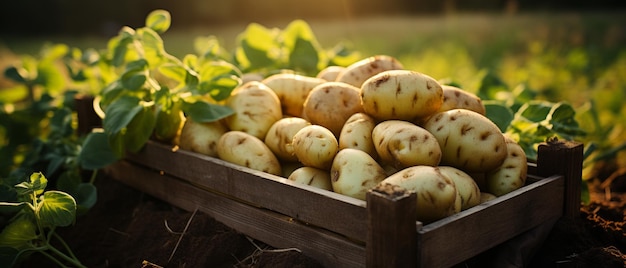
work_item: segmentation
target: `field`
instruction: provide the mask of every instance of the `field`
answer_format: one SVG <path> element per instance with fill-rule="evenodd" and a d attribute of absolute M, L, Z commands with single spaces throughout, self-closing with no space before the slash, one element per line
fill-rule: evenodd
<path fill-rule="evenodd" d="M 515 107 L 527 99 L 569 103 L 574 108 L 579 127 L 586 133 L 571 137 L 585 144 L 586 149 L 583 176 L 585 186 L 580 220 L 575 222 L 558 222 L 541 252 L 533 261 L 543 266 L 556 267 L 586 267 L 598 256 L 614 257 L 609 261 L 625 264 L 626 238 L 623 231 L 626 182 L 626 109 L 622 102 L 626 94 L 626 15 L 623 11 L 590 13 L 474 14 L 452 14 L 441 17 L 348 18 L 323 21 L 308 21 L 320 44 L 330 49 L 336 44 L 342 44 L 364 56 L 386 54 L 398 58 L 407 68 L 427 74 L 440 81 L 452 82 L 467 90 L 484 96 L 493 101 Z M 138 266 L 142 260 L 179 267 L 210 265 L 222 267 L 242 266 L 271 267 L 278 265 L 316 267 L 315 263 L 295 250 L 277 249 L 252 241 L 205 216 L 183 212 L 110 180 L 101 175 L 95 182 L 99 192 L 98 203 L 73 226 L 60 230 L 83 263 L 91 267 Z M 63 44 L 83 50 L 88 48 L 105 49 L 108 37 L 79 37 L 49 36 L 24 39 L 0 38 L 0 69 L 19 62 L 23 55 L 38 55 L 44 43 Z M 247 25 L 223 25 L 182 30 L 175 28 L 162 35 L 166 51 L 179 58 L 194 51 L 196 37 L 216 36 L 224 47 L 233 48 L 237 36 Z M 197 229 L 191 229 L 178 249 L 178 234 L 192 218 Z M 12 82 L 0 78 L 0 91 L 15 86 Z M 264 26 L 284 28 L 288 21 L 272 21 Z M 195 249 L 200 245 L 208 247 L 204 255 Z M 167 259 L 173 248 L 177 248 L 173 260 Z M 464 265 L 479 267 L 479 259 Z M 486 83 L 499 90 L 485 88 Z M 161 232 L 145 232 L 154 228 Z M 9 130 L 2 128 L 0 134 L 4 134 Z M 574 235 L 580 239 L 567 238 Z"/>

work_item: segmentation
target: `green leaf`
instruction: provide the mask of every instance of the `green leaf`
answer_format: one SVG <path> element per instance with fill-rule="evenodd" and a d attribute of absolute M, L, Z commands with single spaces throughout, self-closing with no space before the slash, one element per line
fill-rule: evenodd
<path fill-rule="evenodd" d="M 21 250 L 29 247 L 29 242 L 38 239 L 36 226 L 30 218 L 26 217 L 18 217 L 13 221 L 6 226 L 4 228 L 0 234 L 0 247 L 9 247 Z"/>
<path fill-rule="evenodd" d="M 278 58 L 279 54 L 274 57 L 270 56 L 272 52 L 280 49 L 276 41 L 276 33 L 256 23 L 251 23 L 242 34 L 239 35 L 238 40 L 238 44 L 235 55 L 235 60 L 243 66 L 247 70 L 245 71 L 266 68 L 273 65 Z"/>
<path fill-rule="evenodd" d="M 545 101 L 532 101 L 521 106 L 517 114 L 524 117 L 532 122 L 541 122 L 545 120 L 555 104 Z"/>
<path fill-rule="evenodd" d="M 78 161 L 81 168 L 88 170 L 94 170 L 103 168 L 116 162 L 118 158 L 109 145 L 106 133 L 102 132 L 92 132 L 87 135 L 84 142 L 80 153 L 78 157 Z"/>
<path fill-rule="evenodd" d="M 191 117 L 191 119 L 197 122 L 213 122 L 225 118 L 235 113 L 230 107 L 208 103 L 203 101 L 195 101 L 197 102 L 190 103 L 184 102 L 182 108 L 185 113 L 186 114 Z"/>
<path fill-rule="evenodd" d="M 124 137 L 130 122 L 134 119 L 137 114 L 141 112 L 143 108 L 139 105 L 140 101 L 139 98 L 132 96 L 121 96 L 107 107 L 105 111 L 106 116 L 103 120 L 103 127 L 107 135 L 109 145 L 111 149 L 118 158 L 120 158 L 124 155 L 126 150 Z"/>
<path fill-rule="evenodd" d="M 555 105 L 546 118 L 552 126 L 552 130 L 559 134 L 567 139 L 571 140 L 577 136 L 585 136 L 585 131 L 580 128 L 576 119 L 576 112 L 572 106 L 568 104 L 564 103 L 559 103 Z"/>
<path fill-rule="evenodd" d="M 61 226 L 61 227 L 70 225 L 75 221 L 77 205 L 75 199 L 70 195 L 64 192 L 58 191 L 46 191 L 41 198 L 41 202 L 39 203 L 38 216 L 44 226 L 53 227 Z"/>
<path fill-rule="evenodd" d="M 30 175 L 29 180 L 30 180 L 31 192 L 33 192 L 37 195 L 42 194 L 45 189 L 47 186 L 48 179 L 40 172 L 35 172 Z"/>
<path fill-rule="evenodd" d="M 89 183 L 81 183 L 78 188 L 77 192 L 73 193 L 77 203 L 77 212 L 82 214 L 89 210 L 96 204 L 98 196 L 97 193 L 97 188 L 93 184 Z"/>
<path fill-rule="evenodd" d="M 498 102 L 486 100 L 483 103 L 485 107 L 486 111 L 486 117 L 488 118 L 497 125 L 501 132 L 505 132 L 508 128 L 514 118 L 513 112 L 507 106 L 502 104 Z"/>
<path fill-rule="evenodd" d="M 131 152 L 138 152 L 145 144 L 149 139 L 152 134 L 156 124 L 156 112 L 153 106 L 141 106 L 142 109 L 135 116 L 128 125 L 126 133 L 123 135 L 124 139 L 124 144 L 125 148 Z"/>
<path fill-rule="evenodd" d="M 20 253 L 21 252 L 17 249 L 12 247 L 8 247 L 0 246 L 0 267 L 14 267 L 18 260 Z"/>
<path fill-rule="evenodd" d="M 161 9 L 157 9 L 149 13 L 146 19 L 145 25 L 149 28 L 160 34 L 166 32 L 169 28 L 171 24 L 171 16 L 169 12 Z"/>
<path fill-rule="evenodd" d="M 5 88 L 1 90 L 0 91 L 0 103 L 6 103 L 4 104 L 19 102 L 17 101 L 23 100 L 27 98 L 29 93 L 28 90 L 27 86 L 23 85 L 16 85 L 16 86 L 9 88 Z"/>
<path fill-rule="evenodd" d="M 304 71 L 311 74 L 316 73 L 321 67 L 320 61 L 322 56 L 322 50 L 315 37 L 313 32 L 308 24 L 302 20 L 294 20 L 288 25 L 282 33 L 284 45 L 288 51 L 289 55 L 289 68 Z"/>
<path fill-rule="evenodd" d="M 141 42 L 143 49 L 143 58 L 147 61 L 149 66 L 155 67 L 159 65 L 166 60 L 166 54 L 162 38 L 153 30 L 149 28 L 144 28 L 137 30 L 137 36 L 141 37 Z"/>
<path fill-rule="evenodd" d="M 19 69 L 13 66 L 9 66 L 11 67 L 6 68 L 4 74 L 4 76 L 16 82 L 21 83 L 26 83 L 26 79 L 22 73 L 27 71 L 22 69 L 20 73 L 20 71 Z"/>

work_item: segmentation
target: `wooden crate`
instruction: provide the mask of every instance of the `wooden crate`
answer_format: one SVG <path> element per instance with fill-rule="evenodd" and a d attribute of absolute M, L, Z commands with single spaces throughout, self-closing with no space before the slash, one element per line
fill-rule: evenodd
<path fill-rule="evenodd" d="M 540 145 L 537 164 L 529 163 L 528 184 L 515 191 L 433 223 L 423 224 L 415 219 L 415 193 L 395 189 L 377 188 L 367 193 L 367 202 L 309 186 L 295 183 L 283 178 L 232 164 L 218 159 L 174 148 L 169 145 L 149 142 L 141 152 L 129 155 L 126 159 L 106 168 L 107 173 L 128 185 L 186 210 L 203 212 L 244 234 L 278 248 L 296 248 L 328 267 L 448 267 L 453 266 L 541 225 L 549 224 L 561 217 L 574 217 L 578 215 L 580 203 L 580 184 L 582 165 L 582 144 L 568 142 L 553 142 Z"/>

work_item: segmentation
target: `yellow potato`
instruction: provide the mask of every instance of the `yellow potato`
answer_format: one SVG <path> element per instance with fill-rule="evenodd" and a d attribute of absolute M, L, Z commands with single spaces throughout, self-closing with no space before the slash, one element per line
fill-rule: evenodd
<path fill-rule="evenodd" d="M 219 121 L 207 123 L 201 123 L 193 121 L 191 118 L 187 118 L 182 128 L 178 143 L 180 149 L 195 152 L 214 157 L 217 157 L 217 144 L 221 136 L 229 130 Z"/>
<path fill-rule="evenodd" d="M 358 149 L 347 148 L 339 151 L 333 161 L 330 173 L 331 177 L 332 188 L 334 192 L 362 200 L 365 200 L 367 191 L 374 187 L 387 177 L 384 169 L 368 154 Z"/>
<path fill-rule="evenodd" d="M 306 76 L 290 73 L 281 73 L 279 74 L 272 75 L 262 80 L 262 83 L 266 85 L 274 91 L 280 100 L 283 114 L 298 117 L 302 117 L 302 110 L 304 101 L 314 87 L 327 81 L 320 78 Z"/>
<path fill-rule="evenodd" d="M 292 162 L 297 162 L 298 160 L 293 151 L 292 140 L 293 142 L 293 136 L 301 129 L 306 126 L 311 125 L 307 120 L 297 117 L 285 117 L 275 122 L 270 128 L 264 140 L 265 143 L 280 160 Z"/>
<path fill-rule="evenodd" d="M 449 178 L 453 181 L 458 192 L 461 204 L 461 210 L 465 210 L 474 206 L 480 204 L 481 195 L 481 191 L 477 184 L 472 177 L 463 171 L 459 169 L 449 166 L 438 166 L 441 173 Z"/>
<path fill-rule="evenodd" d="M 226 101 L 226 105 L 234 110 L 234 114 L 226 118 L 224 118 L 229 130 L 243 131 L 263 140 L 269 129 L 274 123 L 283 117 L 278 97 L 269 87 L 257 81 L 253 81 L 245 84 L 234 90 Z"/>
<path fill-rule="evenodd" d="M 340 66 L 328 66 L 319 72 L 316 77 L 319 78 L 323 79 L 327 81 L 335 81 L 339 74 L 347 68 Z"/>
<path fill-rule="evenodd" d="M 508 155 L 502 164 L 494 170 L 487 172 L 486 177 L 487 192 L 491 193 L 497 196 L 500 196 L 520 188 L 525 185 L 527 173 L 527 159 L 523 148 L 516 142 L 509 137 L 505 137 Z"/>
<path fill-rule="evenodd" d="M 381 72 L 389 70 L 399 70 L 404 69 L 403 65 L 395 58 L 387 55 L 376 55 L 359 61 L 352 64 L 347 67 L 343 71 L 339 73 L 335 81 L 349 84 L 360 88 L 364 81 L 373 76 Z"/>
<path fill-rule="evenodd" d="M 439 110 L 440 111 L 445 111 L 455 109 L 466 109 L 474 111 L 483 115 L 486 115 L 485 107 L 482 102 L 480 98 L 474 94 L 463 90 L 457 87 L 446 85 L 442 85 L 443 93 L 443 103 Z"/>
<path fill-rule="evenodd" d="M 435 136 L 438 141 L 442 151 L 442 157 L 441 164 L 455 167 L 469 173 L 480 172 L 488 172 L 500 166 L 507 156 L 507 148 L 504 136 L 496 125 L 486 117 L 478 113 L 464 109 L 455 109 L 438 113 L 432 116 L 424 123 L 423 127 Z"/>
<path fill-rule="evenodd" d="M 326 82 L 315 87 L 311 91 L 304 102 L 303 110 L 304 118 L 314 124 L 323 126 L 331 130 L 334 135 L 338 137 L 343 126 L 350 116 L 363 111 L 358 88 L 345 83 L 337 82 Z"/>
<path fill-rule="evenodd" d="M 299 168 L 295 170 L 288 176 L 288 180 L 308 185 L 322 189 L 332 191 L 332 187 L 330 173 L 326 170 L 316 169 L 318 168 L 304 166 Z"/>
<path fill-rule="evenodd" d="M 263 141 L 248 133 L 240 131 L 229 131 L 222 135 L 217 144 L 217 153 L 219 158 L 225 161 L 238 165 L 250 168 L 256 170 L 280 176 L 282 175 L 282 169 L 279 161 L 269 148 L 265 144 Z"/>
<path fill-rule="evenodd" d="M 372 138 L 372 132 L 376 124 L 375 120 L 370 116 L 364 113 L 356 113 L 350 116 L 342 128 L 338 140 L 340 149 L 352 148 L 361 150 L 369 154 L 372 158 L 377 159 L 378 157 Z"/>
<path fill-rule="evenodd" d="M 413 166 L 401 170 L 386 178 L 380 183 L 387 183 L 398 186 L 417 193 L 417 219 L 427 223 L 438 220 L 451 215 L 458 211 L 457 195 L 458 195 L 454 182 L 446 176 L 441 173 L 437 167 L 427 166 Z"/>
<path fill-rule="evenodd" d="M 411 121 L 415 121 L 421 118 L 425 118 L 437 112 L 443 103 L 443 92 L 441 86 L 436 80 L 431 77 L 421 73 L 408 70 L 390 70 L 375 75 L 365 81 L 361 88 L 361 95 L 363 110 L 370 115 L 379 120 L 391 120 L 393 119 Z"/>
<path fill-rule="evenodd" d="M 379 156 L 381 162 L 389 164 L 397 168 L 401 168 L 418 165 L 438 166 L 442 157 L 442 152 L 437 140 L 433 135 L 426 130 L 410 122 L 398 120 L 388 120 L 380 123 L 375 126 L 372 132 L 372 138 L 376 151 Z"/>
<path fill-rule="evenodd" d="M 322 126 L 316 125 L 311 125 L 301 128 L 293 137 L 292 145 L 294 153 L 298 159 L 303 165 L 317 168 L 325 170 L 329 170 L 333 160 L 338 151 L 338 142 L 333 133 L 328 129 Z"/>

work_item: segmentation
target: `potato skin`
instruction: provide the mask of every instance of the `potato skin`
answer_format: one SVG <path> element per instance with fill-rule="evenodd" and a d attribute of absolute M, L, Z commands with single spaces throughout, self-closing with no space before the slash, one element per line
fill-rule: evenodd
<path fill-rule="evenodd" d="M 387 177 L 384 169 L 368 154 L 358 149 L 347 148 L 339 151 L 333 161 L 332 166 L 330 171 L 331 177 L 332 188 L 334 192 L 362 200 L 365 200 L 367 191 L 374 187 Z"/>
<path fill-rule="evenodd" d="M 378 159 L 378 155 L 372 139 L 372 132 L 377 122 L 370 116 L 364 113 L 356 113 L 350 116 L 343 126 L 338 139 L 340 149 L 350 148 L 362 150 L 370 155 L 373 159 Z"/>
<path fill-rule="evenodd" d="M 528 165 L 527 164 L 527 159 L 524 150 L 519 144 L 509 137 L 505 137 L 508 155 L 502 164 L 497 168 L 486 173 L 486 178 L 487 192 L 491 193 L 497 196 L 500 196 L 520 188 L 525 185 Z"/>
<path fill-rule="evenodd" d="M 292 144 L 294 135 L 301 129 L 306 126 L 311 125 L 307 120 L 297 117 L 285 117 L 275 122 L 270 128 L 264 140 L 265 143 L 280 160 L 292 162 L 297 162 L 298 160 L 294 153 Z"/>
<path fill-rule="evenodd" d="M 465 210 L 474 206 L 480 204 L 481 196 L 481 190 L 477 184 L 472 177 L 463 171 L 459 169 L 449 166 L 438 166 L 441 173 L 449 178 L 453 181 L 458 192 L 461 204 L 461 210 Z"/>
<path fill-rule="evenodd" d="M 372 138 L 376 150 L 381 162 L 390 164 L 397 168 L 401 168 L 418 165 L 438 166 L 442 157 L 442 152 L 437 140 L 430 132 L 410 122 L 398 120 L 388 120 L 379 123 L 375 126 L 372 132 Z"/>
<path fill-rule="evenodd" d="M 303 165 L 317 168 L 325 170 L 329 170 L 332 164 L 333 159 L 339 150 L 338 147 L 338 142 L 333 133 L 328 129 L 319 125 L 310 125 L 302 128 L 293 136 L 292 144 L 294 153 L 298 159 Z"/>
<path fill-rule="evenodd" d="M 288 180 L 308 185 L 322 189 L 332 191 L 332 187 L 330 174 L 328 171 L 319 169 L 312 167 L 303 166 L 295 170 L 288 176 Z"/>
<path fill-rule="evenodd" d="M 442 158 L 441 165 L 447 165 L 455 167 L 469 173 L 478 172 L 487 172 L 496 168 L 502 164 L 507 155 L 507 148 L 504 136 L 496 125 L 483 115 L 466 109 L 455 109 L 438 113 L 432 116 L 422 126 L 436 137 L 442 150 Z"/>
<path fill-rule="evenodd" d="M 303 117 L 313 124 L 321 125 L 329 129 L 335 136 L 339 136 L 343 126 L 350 116 L 356 113 L 363 112 L 359 90 L 360 89 L 345 83 L 337 82 L 326 82 L 315 87 L 311 91 L 304 102 L 303 107 Z"/>
<path fill-rule="evenodd" d="M 207 123 L 201 123 L 194 121 L 190 118 L 187 118 L 183 125 L 178 143 L 179 148 L 185 150 L 195 152 L 213 157 L 217 157 L 217 145 L 221 136 L 229 130 L 219 121 Z"/>
<path fill-rule="evenodd" d="M 443 93 L 441 85 L 436 80 L 429 76 L 418 72 L 407 70 L 391 70 L 379 73 L 366 80 L 361 87 L 361 98 L 364 111 L 378 120 L 390 120 L 395 119 L 399 120 L 414 121 L 427 117 L 437 112 L 443 103 Z"/>
<path fill-rule="evenodd" d="M 282 175 L 282 171 L 280 162 L 272 152 L 265 144 L 262 140 L 248 133 L 240 131 L 229 131 L 221 136 L 217 144 L 217 153 L 219 158 L 228 162 L 260 171 L 280 176 Z"/>
<path fill-rule="evenodd" d="M 225 105 L 233 109 L 235 113 L 224 119 L 230 131 L 231 130 L 243 131 L 263 140 L 272 124 L 283 117 L 280 105 L 280 101 L 276 94 L 267 86 L 257 81 L 251 81 L 235 89 L 226 100 Z"/>
<path fill-rule="evenodd" d="M 442 85 L 443 95 L 443 103 L 439 110 L 440 111 L 445 111 L 455 109 L 466 109 L 471 110 L 480 114 L 485 115 L 486 113 L 485 107 L 481 99 L 477 96 L 460 88 L 452 86 L 446 85 Z"/>
<path fill-rule="evenodd" d="M 427 223 L 435 221 L 451 215 L 457 212 L 457 196 L 458 194 L 453 181 L 441 173 L 438 167 L 426 166 L 413 166 L 401 170 L 386 178 L 380 183 L 387 183 L 401 187 L 411 191 L 415 191 L 417 195 L 417 219 Z"/>
<path fill-rule="evenodd" d="M 356 62 L 346 67 L 345 70 L 339 73 L 335 81 L 349 84 L 360 88 L 364 81 L 373 76 L 381 72 L 389 70 L 399 70 L 404 69 L 403 65 L 395 58 L 387 55 L 376 55 Z"/>
<path fill-rule="evenodd" d="M 327 81 L 321 78 L 312 77 L 289 73 L 281 73 L 272 75 L 262 80 L 263 83 L 274 91 L 279 99 L 281 104 L 282 113 L 289 116 L 302 117 L 302 110 L 304 101 L 314 87 Z"/>
<path fill-rule="evenodd" d="M 336 81 L 338 75 L 346 69 L 346 67 L 338 66 L 328 66 L 320 71 L 316 76 L 316 78 L 320 78 L 325 80 L 328 81 Z"/>

